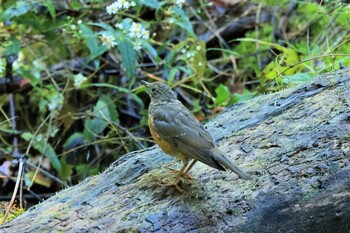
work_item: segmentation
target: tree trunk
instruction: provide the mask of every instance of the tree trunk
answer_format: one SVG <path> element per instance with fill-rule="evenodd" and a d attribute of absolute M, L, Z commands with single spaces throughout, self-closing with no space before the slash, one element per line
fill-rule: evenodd
<path fill-rule="evenodd" d="M 181 193 L 171 186 L 164 184 L 173 180 L 176 174 L 164 166 L 171 164 L 179 169 L 180 164 L 172 161 L 171 157 L 163 154 L 157 146 L 127 154 L 122 157 L 101 174 L 87 179 L 75 186 L 64 190 L 28 211 L 14 220 L 1 226 L 0 232 L 50 232 L 51 230 L 65 232 L 257 232 L 350 232 L 350 107 L 350 83 L 347 69 L 317 77 L 308 83 L 276 93 L 257 97 L 250 101 L 234 105 L 206 125 L 209 130 L 220 146 L 242 169 L 254 177 L 252 181 L 239 180 L 234 173 L 218 171 L 200 163 L 196 164 L 191 172 L 194 180 L 184 180 L 179 184 L 185 191 Z"/>

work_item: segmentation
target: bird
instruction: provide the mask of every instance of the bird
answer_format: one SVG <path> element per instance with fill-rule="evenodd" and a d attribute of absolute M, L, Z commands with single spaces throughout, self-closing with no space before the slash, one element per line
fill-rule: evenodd
<path fill-rule="evenodd" d="M 150 132 L 154 140 L 165 153 L 181 160 L 183 165 L 175 179 L 172 183 L 180 192 L 184 191 L 178 186 L 181 176 L 190 177 L 188 174 L 197 161 L 199 161 L 216 169 L 224 171 L 229 170 L 233 171 L 242 179 L 248 180 L 252 178 L 236 165 L 220 150 L 207 130 L 188 108 L 185 107 L 176 97 L 174 93 L 169 86 L 162 82 L 154 82 L 150 83 L 145 81 L 140 81 L 146 88 L 146 92 L 150 97 L 150 103 L 148 109 L 148 124 Z M 193 160 L 190 165 L 188 163 Z"/>

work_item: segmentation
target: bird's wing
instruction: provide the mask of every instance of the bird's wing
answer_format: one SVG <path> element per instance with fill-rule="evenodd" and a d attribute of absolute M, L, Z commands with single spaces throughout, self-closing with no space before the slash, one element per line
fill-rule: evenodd
<path fill-rule="evenodd" d="M 181 152 L 192 159 L 198 160 L 208 165 L 223 171 L 225 169 L 211 157 L 212 149 L 216 147 L 212 138 L 201 123 L 199 122 L 189 110 L 184 107 L 182 108 L 178 108 L 177 103 L 172 106 L 172 104 L 164 106 L 158 106 L 154 109 L 153 116 L 153 124 L 155 132 L 163 139 L 177 148 Z"/>

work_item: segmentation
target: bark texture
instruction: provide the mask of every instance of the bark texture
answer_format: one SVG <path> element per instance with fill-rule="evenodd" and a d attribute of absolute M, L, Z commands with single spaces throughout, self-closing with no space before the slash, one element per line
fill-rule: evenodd
<path fill-rule="evenodd" d="M 349 70 L 343 69 L 314 79 L 310 82 L 284 91 L 255 98 L 253 100 L 232 106 L 206 125 L 222 149 L 244 170 L 254 177 L 253 181 L 238 180 L 235 174 L 216 170 L 197 162 L 191 173 L 195 180 L 182 180 L 181 187 L 186 191 L 180 194 L 174 187 L 163 184 L 172 180 L 177 176 L 164 166 L 181 167 L 172 158 L 163 154 L 157 146 L 127 154 L 114 163 L 102 174 L 86 179 L 78 185 L 64 190 L 28 211 L 13 221 L 0 226 L 0 232 L 51 232 L 52 230 L 62 232 L 265 232 L 350 232 L 350 85 Z"/>

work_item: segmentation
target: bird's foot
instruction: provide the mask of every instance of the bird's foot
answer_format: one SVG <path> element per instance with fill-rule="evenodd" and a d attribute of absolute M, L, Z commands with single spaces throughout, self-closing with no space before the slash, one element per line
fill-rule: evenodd
<path fill-rule="evenodd" d="M 191 180 L 195 179 L 187 173 L 184 173 L 180 175 L 187 179 Z M 181 172 L 177 170 L 172 168 L 166 168 L 170 170 L 171 170 L 172 173 L 178 174 Z"/>
<path fill-rule="evenodd" d="M 179 180 L 177 181 L 170 181 L 166 179 L 162 180 L 161 179 L 161 184 L 167 186 L 174 186 L 181 194 L 184 190 L 179 186 Z"/>
<path fill-rule="evenodd" d="M 181 187 L 177 184 L 180 182 L 175 182 L 177 183 L 173 182 L 172 185 L 174 185 L 177 190 L 181 193 L 185 190 L 181 189 L 183 188 L 179 188 Z"/>

